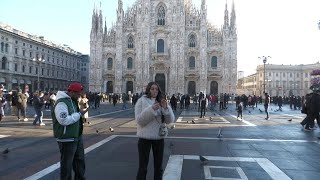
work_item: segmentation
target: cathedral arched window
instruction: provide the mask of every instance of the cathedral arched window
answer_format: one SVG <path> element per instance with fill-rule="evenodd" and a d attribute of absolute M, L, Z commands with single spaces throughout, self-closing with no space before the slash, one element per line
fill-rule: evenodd
<path fill-rule="evenodd" d="M 217 57 L 215 56 L 214 55 L 211 59 L 211 68 L 217 68 Z"/>
<path fill-rule="evenodd" d="M 133 69 L 133 60 L 130 56 L 127 60 L 127 69 Z"/>
<path fill-rule="evenodd" d="M 194 34 L 191 34 L 189 38 L 189 47 L 196 47 L 196 38 Z"/>
<path fill-rule="evenodd" d="M 193 56 L 189 57 L 189 69 L 195 69 L 195 58 L 196 57 Z"/>
<path fill-rule="evenodd" d="M 158 20 L 157 24 L 162 26 L 165 25 L 165 12 L 166 14 L 165 9 L 161 4 L 158 10 Z"/>
<path fill-rule="evenodd" d="M 132 36 L 131 35 L 128 39 L 128 48 L 131 48 L 129 49 L 134 48 L 134 41 Z"/>
<path fill-rule="evenodd" d="M 163 39 L 159 39 L 157 42 L 157 53 L 164 53 L 164 40 Z"/>
<path fill-rule="evenodd" d="M 108 58 L 107 63 L 107 68 L 108 70 L 112 70 L 113 68 L 113 59 L 112 58 Z"/>

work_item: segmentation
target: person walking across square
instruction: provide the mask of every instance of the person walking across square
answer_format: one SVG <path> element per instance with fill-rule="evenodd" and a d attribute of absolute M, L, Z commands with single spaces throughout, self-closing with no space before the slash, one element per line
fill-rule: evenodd
<path fill-rule="evenodd" d="M 243 116 L 242 118 L 243 107 L 241 101 L 237 106 L 237 111 L 238 115 L 237 116 L 237 120 L 242 120 Z"/>
<path fill-rule="evenodd" d="M 43 123 L 43 113 L 42 109 L 45 103 L 44 98 L 44 93 L 42 92 L 36 92 L 35 94 L 34 92 L 33 104 L 36 115 L 36 116 L 33 122 L 33 125 L 37 125 L 37 124 L 44 127 L 45 123 Z"/>
<path fill-rule="evenodd" d="M 269 120 L 269 114 L 268 107 L 270 103 L 270 97 L 268 93 L 265 93 L 265 97 L 264 106 L 267 117 L 264 119 Z"/>

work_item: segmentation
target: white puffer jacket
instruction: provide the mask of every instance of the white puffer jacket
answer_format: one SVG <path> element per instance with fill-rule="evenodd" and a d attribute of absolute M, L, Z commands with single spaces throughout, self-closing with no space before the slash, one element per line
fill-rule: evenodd
<path fill-rule="evenodd" d="M 159 130 L 161 123 L 161 111 L 165 118 L 165 123 L 168 124 L 173 123 L 175 118 L 172 109 L 168 104 L 167 109 L 162 108 L 162 107 L 155 111 L 152 108 L 153 103 L 154 105 L 155 100 L 149 98 L 145 95 L 138 99 L 138 100 L 135 106 L 135 119 L 137 123 L 137 136 L 140 138 L 148 139 L 153 140 L 161 139 L 164 137 L 159 136 Z"/>

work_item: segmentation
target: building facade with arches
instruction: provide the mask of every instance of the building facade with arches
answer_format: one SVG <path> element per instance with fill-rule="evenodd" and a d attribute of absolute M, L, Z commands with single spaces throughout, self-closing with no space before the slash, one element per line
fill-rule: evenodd
<path fill-rule="evenodd" d="M 208 94 L 228 93 L 232 94 L 236 93 L 237 71 L 237 39 L 236 18 L 234 5 L 233 3 L 230 14 L 226 3 L 225 7 L 224 18 L 224 23 L 221 28 L 217 28 L 210 24 L 207 19 L 207 9 L 206 0 L 202 0 L 201 5 L 198 9 L 192 4 L 190 0 L 138 0 L 125 13 L 123 10 L 123 4 L 122 0 L 118 0 L 117 17 L 116 23 L 108 29 L 105 21 L 103 26 L 102 10 L 94 8 L 92 18 L 92 27 L 90 37 L 90 57 L 89 90 L 93 92 L 120 93 L 138 93 L 143 92 L 148 82 L 155 81 L 159 83 L 162 90 L 169 94 L 179 93 L 192 95 L 202 91 Z"/>
<path fill-rule="evenodd" d="M 265 73 L 264 70 L 264 65 L 257 65 L 257 71 L 255 81 L 256 86 L 255 89 L 255 95 L 263 95 L 264 88 L 263 87 L 265 79 L 265 87 L 266 91 L 272 96 L 304 96 L 312 91 L 310 90 L 311 82 L 311 72 L 316 69 L 320 69 L 320 64 L 319 62 L 312 64 L 289 65 L 277 64 L 265 64 Z M 264 79 L 264 74 L 267 76 Z"/>
<path fill-rule="evenodd" d="M 57 45 L 49 41 L 44 39 L 44 37 L 32 35 L 18 30 L 8 25 L 0 23 L 0 84 L 4 85 L 5 89 L 10 90 L 14 90 L 18 88 L 24 89 L 30 92 L 34 92 L 38 90 L 49 92 L 50 91 L 64 90 L 71 81 L 78 81 L 84 84 L 84 86 L 88 88 L 88 74 L 85 78 L 86 67 L 85 64 L 89 64 L 89 56 L 77 52 L 66 46 Z"/>

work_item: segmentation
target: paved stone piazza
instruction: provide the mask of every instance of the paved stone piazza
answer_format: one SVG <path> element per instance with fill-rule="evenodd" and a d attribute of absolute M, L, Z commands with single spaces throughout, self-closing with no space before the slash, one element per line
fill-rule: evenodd
<path fill-rule="evenodd" d="M 285 106 L 282 112 L 277 111 L 275 106 L 270 107 L 270 120 L 265 120 L 265 113 L 260 113 L 261 105 L 254 109 L 244 110 L 242 121 L 236 119 L 235 104 L 230 103 L 227 110 L 207 111 L 205 118 L 199 118 L 200 114 L 193 104 L 189 110 L 176 109 L 176 123 L 169 125 L 170 129 L 169 135 L 165 140 L 164 163 L 164 180 L 228 180 L 249 179 L 253 180 L 262 179 L 274 179 L 278 180 L 295 179 L 317 180 L 320 176 L 320 149 L 319 140 L 320 132 L 319 128 L 309 132 L 303 131 L 299 123 L 306 116 L 298 110 L 294 111 Z M 103 102 L 98 110 L 91 109 L 89 113 L 91 125 L 85 124 L 84 136 L 86 163 L 86 179 L 109 179 L 122 180 L 135 179 L 138 166 L 138 159 L 136 129 L 136 124 L 134 120 L 134 109 L 130 104 L 128 109 L 122 110 L 122 103 L 115 106 Z M 7 116 L 0 124 L 0 150 L 2 151 L 9 147 L 9 153 L 0 155 L 0 179 L 59 179 L 59 151 L 55 140 L 52 136 L 51 118 L 49 109 L 45 111 L 45 127 L 32 126 L 33 107 L 28 108 L 29 122 L 18 122 L 14 116 Z M 151 152 L 147 179 L 153 179 L 153 160 Z M 199 158 L 200 155 L 209 160 L 207 163 L 202 163 Z M 113 127 L 115 131 L 110 133 L 109 127 Z"/>

